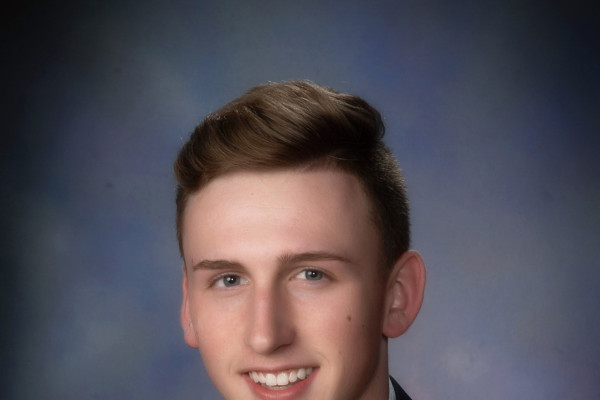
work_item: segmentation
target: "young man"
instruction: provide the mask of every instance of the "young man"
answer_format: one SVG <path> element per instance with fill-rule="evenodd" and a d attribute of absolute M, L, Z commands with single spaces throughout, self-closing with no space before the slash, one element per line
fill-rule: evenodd
<path fill-rule="evenodd" d="M 379 113 L 361 98 L 298 81 L 257 87 L 210 115 L 198 126 L 180 152 L 174 166 L 177 180 L 177 234 L 184 263 L 181 320 L 186 344 L 199 350 L 211 379 L 225 399 L 397 400 L 410 398 L 388 374 L 388 339 L 404 334 L 415 318 L 422 303 L 425 280 L 424 264 L 419 254 L 409 249 L 409 224 L 408 207 L 401 173 L 389 149 L 382 143 L 383 125 Z"/>

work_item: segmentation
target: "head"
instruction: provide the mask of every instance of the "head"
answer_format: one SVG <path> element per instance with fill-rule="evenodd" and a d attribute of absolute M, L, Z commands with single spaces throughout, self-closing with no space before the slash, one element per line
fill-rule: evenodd
<path fill-rule="evenodd" d="M 357 177 L 370 201 L 371 216 L 380 236 L 383 267 L 388 267 L 410 247 L 409 211 L 405 188 L 400 169 L 391 151 L 383 142 L 384 126 L 379 112 L 359 97 L 341 93 L 303 81 L 260 85 L 210 115 L 197 127 L 181 150 L 174 166 L 177 183 L 177 235 L 181 253 L 183 255 L 182 243 L 183 215 L 189 197 L 215 178 L 233 171 L 247 170 L 264 171 L 286 169 L 337 169 Z"/>
<path fill-rule="evenodd" d="M 302 81 L 259 86 L 205 118 L 181 150 L 175 165 L 177 181 L 177 234 L 184 263 L 181 319 L 186 343 L 200 349 L 209 375 L 225 398 L 282 398 L 341 399 L 384 398 L 387 394 L 387 338 L 401 335 L 412 323 L 421 305 L 425 278 L 423 262 L 417 253 L 409 250 L 408 206 L 400 170 L 389 149 L 382 143 L 383 125 L 379 113 L 364 100 Z"/>

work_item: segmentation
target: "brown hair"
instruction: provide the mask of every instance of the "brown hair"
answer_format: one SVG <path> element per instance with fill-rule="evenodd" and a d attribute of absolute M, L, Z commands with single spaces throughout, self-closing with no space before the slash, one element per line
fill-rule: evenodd
<path fill-rule="evenodd" d="M 341 93 L 302 80 L 258 86 L 208 116 L 196 128 L 180 151 L 174 165 L 174 170 L 178 185 L 176 198 L 177 216 L 177 235 L 180 251 L 183 257 L 182 239 L 183 215 L 188 198 L 213 179 L 225 173 L 237 170 L 269 170 L 285 168 L 337 168 L 350 173 L 358 178 L 372 204 L 372 216 L 381 236 L 385 263 L 388 267 L 409 248 L 410 241 L 408 205 L 403 180 L 397 163 L 388 147 L 383 143 L 384 127 L 379 112 L 359 97 Z"/>

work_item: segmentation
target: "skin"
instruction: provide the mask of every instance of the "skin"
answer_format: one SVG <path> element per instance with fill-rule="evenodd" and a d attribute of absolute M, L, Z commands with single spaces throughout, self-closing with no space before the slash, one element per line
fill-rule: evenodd
<path fill-rule="evenodd" d="M 423 262 L 417 253 L 409 251 L 398 260 L 388 275 L 381 273 L 380 239 L 369 214 L 369 203 L 355 176 L 333 170 L 302 171 L 286 170 L 272 172 L 237 172 L 218 177 L 190 198 L 184 214 L 183 238 L 184 264 L 181 320 L 186 344 L 199 349 L 206 368 L 216 387 L 226 399 L 388 399 L 387 338 L 401 335 L 414 320 L 421 304 L 425 279 Z M 249 371 L 276 372 L 311 366 L 314 371 L 308 379 L 283 391 L 266 390 L 248 378 Z"/>

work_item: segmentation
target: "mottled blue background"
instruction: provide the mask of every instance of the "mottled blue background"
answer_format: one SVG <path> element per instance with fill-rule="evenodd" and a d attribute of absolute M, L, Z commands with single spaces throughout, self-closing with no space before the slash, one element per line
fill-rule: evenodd
<path fill-rule="evenodd" d="M 391 371 L 415 399 L 600 399 L 600 267 L 599 59 L 598 13 L 576 1 L 559 6 L 551 2 L 309 1 L 148 1 L 79 2 L 70 6 L 48 3 L 12 2 L 16 10 L 3 12 L 2 155 L 2 366 L 2 399 L 217 399 L 197 353 L 184 345 L 178 319 L 181 271 L 174 230 L 174 183 L 170 166 L 180 145 L 203 116 L 256 84 L 300 78 L 361 95 L 382 111 L 388 128 L 387 138 L 405 172 L 413 211 L 414 247 L 421 251 L 429 268 L 426 300 L 414 327 L 391 345 Z"/>

